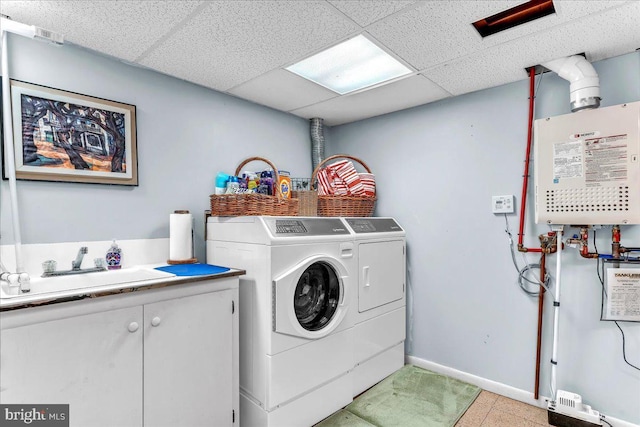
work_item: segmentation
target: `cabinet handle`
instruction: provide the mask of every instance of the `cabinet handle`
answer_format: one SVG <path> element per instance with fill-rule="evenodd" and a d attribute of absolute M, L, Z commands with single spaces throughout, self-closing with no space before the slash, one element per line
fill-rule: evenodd
<path fill-rule="evenodd" d="M 139 327 L 139 324 L 136 322 L 131 322 L 128 326 L 128 331 L 132 333 L 137 331 Z"/>
<path fill-rule="evenodd" d="M 155 327 L 161 324 L 161 318 L 157 316 L 155 317 L 153 317 L 151 321 L 151 325 Z"/>

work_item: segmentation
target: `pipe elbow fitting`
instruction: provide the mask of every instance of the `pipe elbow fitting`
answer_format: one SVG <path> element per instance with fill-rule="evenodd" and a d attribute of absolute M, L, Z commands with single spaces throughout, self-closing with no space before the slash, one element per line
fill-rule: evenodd
<path fill-rule="evenodd" d="M 575 55 L 570 57 L 561 58 L 541 64 L 545 67 L 555 72 L 562 78 L 570 82 L 570 94 L 571 110 L 574 112 L 584 109 L 598 108 L 601 100 L 600 93 L 599 77 L 592 64 L 588 62 L 585 58 L 579 55 Z"/>

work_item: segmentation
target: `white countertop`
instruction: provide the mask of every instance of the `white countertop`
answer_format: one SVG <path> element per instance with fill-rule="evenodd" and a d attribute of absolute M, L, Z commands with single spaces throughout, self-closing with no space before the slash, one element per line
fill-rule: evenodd
<path fill-rule="evenodd" d="M 40 277 L 31 278 L 31 292 L 20 293 L 18 286 L 10 286 L 5 282 L 0 283 L 0 311 L 24 308 L 36 305 L 49 304 L 87 298 L 91 298 L 182 284 L 242 275 L 246 273 L 244 270 L 232 269 L 220 273 L 191 276 L 180 276 L 154 269 L 157 267 L 166 266 L 166 264 L 156 264 L 154 265 L 144 265 L 109 271 L 57 276 L 44 278 Z"/>

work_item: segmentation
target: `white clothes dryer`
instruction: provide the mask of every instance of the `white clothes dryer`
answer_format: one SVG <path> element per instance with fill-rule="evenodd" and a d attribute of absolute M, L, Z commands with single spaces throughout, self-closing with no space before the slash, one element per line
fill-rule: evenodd
<path fill-rule="evenodd" d="M 355 288 L 357 284 L 353 237 L 341 218 L 271 217 L 252 216 L 248 217 L 208 217 L 207 222 L 207 263 L 243 268 L 247 272 L 240 280 L 239 318 L 240 322 L 240 422 L 243 427 L 259 426 L 298 427 L 311 426 L 352 401 L 352 373 L 354 365 L 354 343 L 353 326 L 355 318 L 349 314 L 355 307 Z"/>
<path fill-rule="evenodd" d="M 406 335 L 406 233 L 393 218 L 375 217 L 371 218 L 344 218 L 354 236 L 355 248 L 355 256 L 357 263 L 357 285 L 355 309 L 350 311 L 349 315 L 352 319 L 355 343 L 355 367 L 353 373 L 353 396 L 357 395 L 404 366 L 404 343 Z"/>

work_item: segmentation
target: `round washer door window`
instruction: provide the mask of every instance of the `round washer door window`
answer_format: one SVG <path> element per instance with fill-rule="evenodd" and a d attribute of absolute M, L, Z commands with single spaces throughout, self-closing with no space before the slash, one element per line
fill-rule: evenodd
<path fill-rule="evenodd" d="M 298 281 L 294 296 L 294 308 L 297 319 L 303 328 L 310 331 L 317 331 L 323 329 L 330 321 L 336 312 L 340 299 L 340 289 L 339 280 L 332 266 L 325 262 L 316 262 L 308 267 L 303 273 Z"/>

